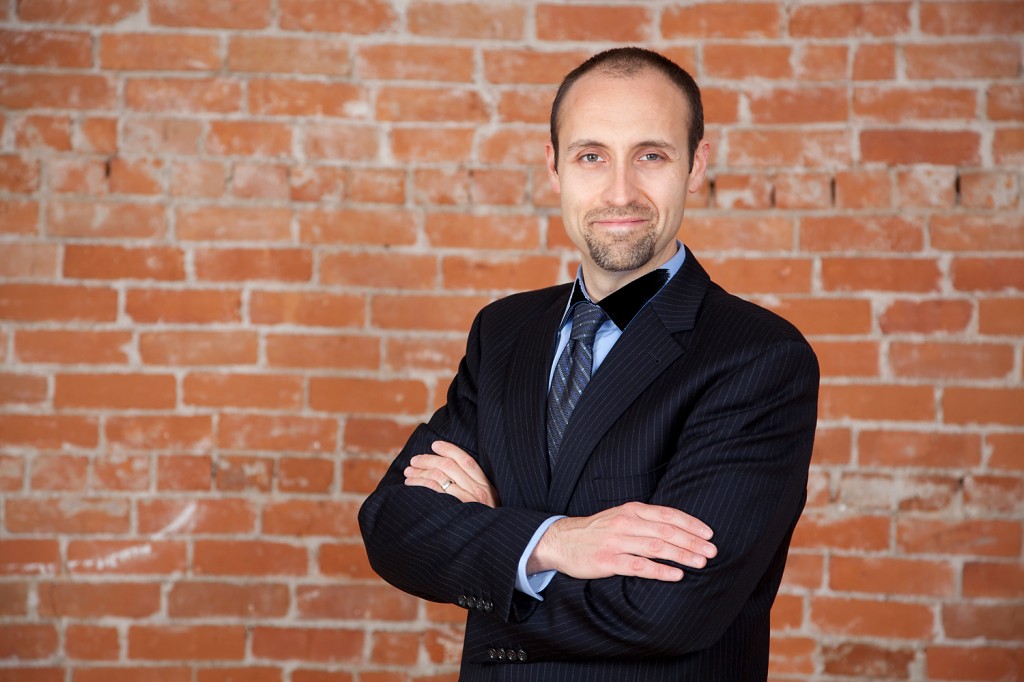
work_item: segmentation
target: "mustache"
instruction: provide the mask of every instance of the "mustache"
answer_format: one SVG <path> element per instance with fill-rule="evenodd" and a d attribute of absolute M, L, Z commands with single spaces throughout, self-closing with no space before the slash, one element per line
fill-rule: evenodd
<path fill-rule="evenodd" d="M 633 219 L 638 218 L 652 221 L 656 219 L 657 215 L 656 211 L 650 206 L 634 202 L 624 206 L 617 206 L 597 208 L 587 211 L 584 216 L 584 220 L 588 223 L 606 220 L 629 219 Z"/>

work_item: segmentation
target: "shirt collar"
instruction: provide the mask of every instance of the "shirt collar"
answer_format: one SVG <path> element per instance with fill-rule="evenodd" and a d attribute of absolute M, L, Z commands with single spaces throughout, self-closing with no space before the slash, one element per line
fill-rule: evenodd
<path fill-rule="evenodd" d="M 679 270 L 685 258 L 685 249 L 681 243 L 677 241 L 678 252 L 661 267 L 631 282 L 604 298 L 598 304 L 620 330 L 624 330 L 629 323 L 636 315 L 661 289 Z M 590 301 L 583 279 L 582 268 L 579 268 L 569 303 L 562 321 L 564 325 L 574 304 L 580 301 Z"/>

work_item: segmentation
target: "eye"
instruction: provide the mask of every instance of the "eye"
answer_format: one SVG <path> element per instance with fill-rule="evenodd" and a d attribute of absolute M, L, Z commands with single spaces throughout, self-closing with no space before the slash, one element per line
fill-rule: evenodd
<path fill-rule="evenodd" d="M 580 156 L 580 160 L 586 163 L 595 163 L 599 162 L 601 157 L 596 153 L 586 153 Z"/>
<path fill-rule="evenodd" d="M 661 161 L 664 157 L 660 153 L 654 152 L 647 152 L 641 156 L 641 160 L 646 161 Z"/>

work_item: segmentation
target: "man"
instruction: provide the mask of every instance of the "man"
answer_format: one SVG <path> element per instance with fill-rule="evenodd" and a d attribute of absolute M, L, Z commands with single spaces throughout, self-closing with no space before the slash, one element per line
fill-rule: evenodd
<path fill-rule="evenodd" d="M 800 334 L 784 320 L 721 290 L 677 239 L 687 196 L 702 186 L 709 155 L 699 91 L 687 73 L 661 55 L 632 47 L 597 54 L 567 76 L 554 100 L 547 164 L 552 187 L 560 195 L 565 229 L 583 257 L 576 283 L 515 295 L 487 306 L 476 318 L 445 406 L 418 428 L 360 511 L 360 523 L 372 567 L 394 586 L 425 599 L 458 604 L 469 609 L 460 680 L 602 680 L 736 682 L 767 679 L 770 609 L 780 582 L 791 535 L 802 507 L 816 417 L 817 360 Z"/>

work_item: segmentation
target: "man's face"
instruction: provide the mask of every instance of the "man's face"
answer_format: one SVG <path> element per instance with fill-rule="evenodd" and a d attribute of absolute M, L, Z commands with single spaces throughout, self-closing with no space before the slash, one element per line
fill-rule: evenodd
<path fill-rule="evenodd" d="M 563 220 L 568 236 L 581 251 L 588 290 L 592 283 L 615 288 L 662 265 L 675 254 L 675 240 L 682 220 L 687 192 L 697 192 L 703 181 L 709 147 L 703 140 L 697 150 L 691 171 L 688 156 L 688 105 L 682 93 L 663 74 L 648 70 L 631 77 L 616 77 L 598 72 L 586 74 L 570 88 L 560 110 L 558 168 L 554 168 L 554 151 L 549 142 L 547 150 L 549 178 L 556 193 L 560 194 Z"/>

